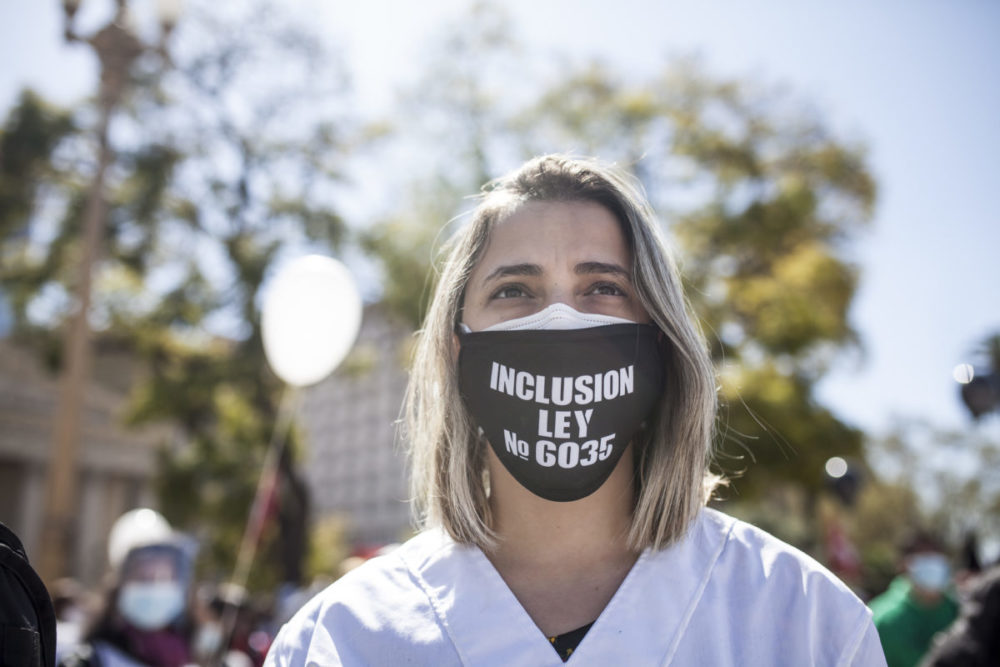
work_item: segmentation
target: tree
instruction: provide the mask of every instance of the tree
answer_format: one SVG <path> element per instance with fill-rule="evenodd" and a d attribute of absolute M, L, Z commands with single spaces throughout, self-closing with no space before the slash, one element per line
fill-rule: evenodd
<path fill-rule="evenodd" d="M 355 134 L 345 101 L 347 90 L 342 70 L 313 35 L 265 6 L 238 13 L 204 5 L 189 10 L 179 31 L 183 47 L 172 54 L 174 69 L 161 78 L 138 62 L 124 110 L 113 120 L 116 157 L 109 181 L 108 229 L 95 281 L 96 291 L 91 320 L 99 345 L 124 348 L 142 360 L 142 374 L 133 396 L 130 418 L 133 424 L 166 419 L 180 426 L 179 442 L 165 443 L 159 487 L 164 512 L 175 525 L 197 531 L 205 538 L 208 569 L 228 575 L 277 414 L 281 385 L 265 366 L 261 345 L 257 293 L 284 251 L 340 248 L 347 230 L 335 207 L 345 157 Z M 13 297 L 16 331 L 23 340 L 41 340 L 58 327 L 66 311 L 66 295 L 80 215 L 81 193 L 91 174 L 93 155 L 87 132 L 93 106 L 89 101 L 70 113 L 50 111 L 27 95 L 9 117 L 2 138 L 2 170 L 24 174 L 20 181 L 5 179 L 0 196 L 0 232 L 4 241 L 3 290 Z M 276 531 L 267 535 L 266 557 L 251 579 L 258 586 L 299 579 L 306 546 L 307 495 L 293 465 L 299 440 L 294 429 L 282 461 Z"/>
<path fill-rule="evenodd" d="M 346 94 L 343 73 L 322 50 L 318 38 L 265 9 L 234 31 L 231 17 L 205 16 L 200 22 L 202 51 L 188 54 L 175 79 L 163 84 L 184 102 L 188 159 L 178 174 L 175 205 L 190 233 L 186 243 L 203 243 L 215 253 L 192 265 L 162 305 L 156 328 L 142 330 L 143 350 L 153 372 L 144 394 L 135 402 L 135 420 L 149 419 L 161 410 L 186 424 L 190 446 L 164 458 L 161 491 L 167 506 L 189 525 L 210 516 L 223 529 L 212 532 L 215 563 L 231 564 L 266 448 L 276 424 L 280 387 L 263 360 L 257 293 L 283 249 L 292 247 L 334 250 L 343 243 L 347 227 L 333 207 L 346 153 L 350 122 L 340 107 Z M 271 562 L 281 563 L 281 579 L 298 583 L 306 550 L 308 506 L 307 491 L 293 466 L 299 440 L 294 430 L 280 460 L 276 515 L 278 532 L 268 535 Z M 217 345 L 184 349 L 160 336 L 169 320 L 191 326 L 192 320 L 177 318 L 177 304 L 196 304 L 206 297 L 215 301 L 193 323 L 203 332 L 222 321 L 226 352 Z M 260 586 L 269 583 L 258 573 L 251 578 Z M 223 279 L 206 277 L 222 268 Z"/>
<path fill-rule="evenodd" d="M 71 114 L 48 104 L 34 92 L 25 90 L 9 113 L 0 136 L 0 261 L 0 283 L 11 306 L 15 334 L 26 340 L 36 340 L 40 349 L 50 352 L 57 347 L 55 338 L 46 334 L 48 329 L 35 326 L 26 313 L 35 299 L 59 300 L 47 287 L 50 279 L 56 276 L 63 282 L 68 280 L 65 258 L 71 241 L 69 232 L 57 235 L 43 256 L 37 249 L 30 224 L 37 201 L 69 197 L 70 204 L 63 202 L 67 217 L 51 222 L 66 228 L 77 222 L 84 195 L 81 185 L 75 181 L 72 169 L 57 157 L 57 149 L 78 136 L 80 129 Z M 49 319 L 44 312 L 39 319 Z"/>

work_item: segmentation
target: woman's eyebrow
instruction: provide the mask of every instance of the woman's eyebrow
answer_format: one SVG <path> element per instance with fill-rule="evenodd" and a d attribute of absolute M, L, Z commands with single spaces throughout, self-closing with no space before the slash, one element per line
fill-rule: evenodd
<path fill-rule="evenodd" d="M 515 275 L 524 276 L 540 276 L 543 272 L 541 267 L 537 264 L 521 263 L 522 264 L 504 265 L 499 267 L 489 274 L 482 280 L 482 285 L 498 278 Z"/>
<path fill-rule="evenodd" d="M 627 278 L 630 277 L 630 272 L 620 265 L 615 263 L 609 263 L 594 261 L 580 262 L 574 267 L 574 272 L 579 275 L 601 273 L 618 274 Z"/>

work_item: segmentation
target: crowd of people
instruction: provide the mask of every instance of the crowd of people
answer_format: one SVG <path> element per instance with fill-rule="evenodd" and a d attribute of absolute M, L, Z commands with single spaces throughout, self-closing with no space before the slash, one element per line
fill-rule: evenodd
<path fill-rule="evenodd" d="M 282 625 L 322 590 L 327 582 L 318 582 L 308 589 L 286 589 L 275 595 L 254 598 L 237 585 L 195 584 L 193 543 L 182 535 L 171 533 L 141 537 L 116 559 L 112 554 L 112 571 L 102 593 L 86 591 L 75 579 L 61 579 L 48 586 L 57 620 L 56 664 L 68 667 L 184 667 L 190 665 L 225 667 L 262 667 L 271 644 Z M 899 572 L 886 591 L 867 601 L 889 667 L 971 667 L 1000 664 L 1000 564 L 982 571 L 975 558 L 953 558 L 945 544 L 935 535 L 918 531 L 902 549 Z M 344 573 L 364 563 L 366 559 L 354 556 L 340 566 Z M 375 554 L 386 555 L 397 545 Z"/>
<path fill-rule="evenodd" d="M 253 599 L 244 589 L 231 585 L 194 584 L 191 542 L 178 535 L 167 539 L 157 539 L 131 547 L 116 568 L 103 595 L 86 591 L 74 579 L 61 579 L 49 587 L 57 621 L 57 662 L 66 667 L 179 667 L 189 665 L 214 665 L 220 667 L 261 667 L 279 627 L 322 588 L 291 589 L 281 595 Z M 946 546 L 932 534 L 918 533 L 903 548 L 899 573 L 885 592 L 867 601 L 889 667 L 961 667 L 1000 664 L 1000 635 L 994 631 L 1000 627 L 1000 566 L 983 572 L 963 568 L 955 573 Z M 365 561 L 355 557 L 342 569 L 351 570 Z"/>

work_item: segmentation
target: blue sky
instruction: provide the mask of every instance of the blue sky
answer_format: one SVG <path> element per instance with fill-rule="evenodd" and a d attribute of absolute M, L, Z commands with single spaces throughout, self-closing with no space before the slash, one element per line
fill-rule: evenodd
<path fill-rule="evenodd" d="M 987 0 L 930 1 L 756 2 L 619 0 L 614 3 L 583 3 L 566 0 L 505 0 L 519 32 L 534 58 L 558 53 L 582 59 L 596 55 L 638 73 L 657 71 L 668 56 L 699 54 L 711 73 L 785 85 L 817 106 L 842 138 L 866 142 L 881 192 L 873 225 L 855 242 L 854 253 L 864 272 L 851 317 L 865 344 L 863 358 L 845 358 L 820 388 L 820 397 L 844 418 L 878 434 L 897 417 L 919 416 L 945 427 L 969 427 L 950 372 L 985 334 L 1000 330 L 1000 136 L 1000 3 Z M 427 38 L 444 21 L 454 19 L 470 2 L 459 0 L 419 3 L 372 0 L 352 4 L 301 0 L 292 4 L 346 51 L 361 105 L 375 109 L 392 103 L 392 91 L 414 74 Z M 58 1 L 20 2 L 0 2 L 0 112 L 5 112 L 22 85 L 30 84 L 57 101 L 68 103 L 94 90 L 96 75 L 90 54 L 61 44 Z"/>

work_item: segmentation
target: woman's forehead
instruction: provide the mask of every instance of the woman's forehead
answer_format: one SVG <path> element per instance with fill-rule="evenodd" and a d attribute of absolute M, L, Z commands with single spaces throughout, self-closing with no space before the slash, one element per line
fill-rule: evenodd
<path fill-rule="evenodd" d="M 584 256 L 589 260 L 630 264 L 630 253 L 619 220 L 604 205 L 587 201 L 537 201 L 523 204 L 495 224 L 484 252 L 476 268 L 476 273 L 498 263 L 566 260 L 571 262 Z"/>

